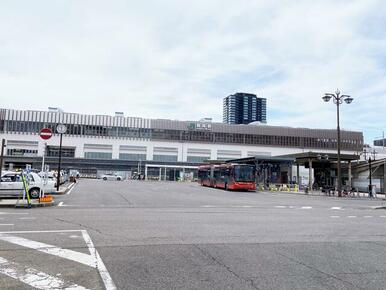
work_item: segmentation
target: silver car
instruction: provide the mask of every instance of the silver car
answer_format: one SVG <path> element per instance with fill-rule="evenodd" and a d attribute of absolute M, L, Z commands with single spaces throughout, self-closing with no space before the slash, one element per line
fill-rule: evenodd
<path fill-rule="evenodd" d="M 101 179 L 106 180 L 114 180 L 119 181 L 123 180 L 123 177 L 119 175 L 115 174 L 105 174 L 101 176 Z"/>

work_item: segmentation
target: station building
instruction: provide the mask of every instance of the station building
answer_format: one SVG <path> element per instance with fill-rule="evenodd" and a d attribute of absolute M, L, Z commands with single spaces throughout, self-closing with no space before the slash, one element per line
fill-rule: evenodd
<path fill-rule="evenodd" d="M 236 125 L 213 122 L 204 119 L 200 121 L 184 121 L 161 119 L 150 119 L 134 117 L 126 117 L 121 113 L 117 113 L 113 116 L 103 115 L 89 115 L 63 112 L 59 110 L 44 111 L 0 109 L 0 138 L 6 139 L 5 163 L 17 167 L 27 163 L 37 167 L 44 155 L 53 170 L 57 164 L 57 158 L 59 150 L 59 135 L 55 131 L 57 124 L 65 124 L 68 131 L 64 134 L 62 148 L 63 168 L 74 168 L 82 171 L 113 170 L 148 173 L 162 177 L 179 176 L 182 170 L 196 168 L 200 164 L 209 160 L 230 160 L 258 156 L 262 158 L 309 152 L 317 152 L 321 154 L 336 153 L 337 143 L 336 129 L 314 129 L 261 125 Z M 341 145 L 343 154 L 358 154 L 363 148 L 363 132 L 341 131 Z M 39 136 L 39 131 L 43 128 L 51 128 L 54 134 L 51 139 L 44 141 Z"/>

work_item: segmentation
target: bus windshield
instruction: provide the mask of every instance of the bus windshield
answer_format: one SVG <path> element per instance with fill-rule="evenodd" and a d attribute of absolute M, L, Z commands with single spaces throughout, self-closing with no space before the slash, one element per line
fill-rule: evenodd
<path fill-rule="evenodd" d="M 254 166 L 246 165 L 242 165 L 244 166 L 235 166 L 234 171 L 235 182 L 236 181 L 247 181 L 252 182 L 250 181 L 255 181 L 254 171 Z"/>

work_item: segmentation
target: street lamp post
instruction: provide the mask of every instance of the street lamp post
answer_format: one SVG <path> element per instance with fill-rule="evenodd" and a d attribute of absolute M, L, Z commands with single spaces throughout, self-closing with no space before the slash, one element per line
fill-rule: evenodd
<path fill-rule="evenodd" d="M 330 93 L 326 93 L 324 97 L 321 98 L 326 102 L 329 102 L 331 98 L 332 100 L 333 98 L 333 103 L 336 104 L 337 110 L 337 164 L 337 168 L 338 174 L 337 179 L 338 177 L 337 184 L 338 196 L 340 197 L 342 196 L 341 187 L 341 158 L 340 153 L 341 149 L 340 136 L 340 117 L 339 113 L 340 113 L 339 109 L 341 104 L 345 103 L 350 104 L 353 100 L 353 98 L 348 95 L 341 94 L 339 90 L 337 89 L 335 93 L 335 94 Z"/>
<path fill-rule="evenodd" d="M 369 167 L 369 184 L 368 188 L 369 192 L 369 197 L 373 197 L 372 192 L 372 161 L 375 161 L 375 156 L 377 153 L 374 149 L 373 152 L 368 151 L 367 152 L 365 148 L 364 151 L 363 151 L 365 159 L 368 160 Z M 371 158 L 371 153 L 373 156 L 373 158 Z M 368 159 L 367 158 L 368 155 Z"/>

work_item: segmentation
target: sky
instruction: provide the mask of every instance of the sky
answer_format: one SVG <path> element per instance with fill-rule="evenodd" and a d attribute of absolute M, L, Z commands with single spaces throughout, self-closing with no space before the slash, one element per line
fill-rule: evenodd
<path fill-rule="evenodd" d="M 380 136 L 386 128 L 386 6 L 382 0 L 285 1 L 263 0 L 197 0 L 193 1 L 173 0 L 135 1 L 31 0 L 0 1 L 0 108 L 46 110 L 50 106 L 59 107 L 68 112 L 112 115 L 118 110 L 129 116 L 186 120 L 198 120 L 204 117 L 212 117 L 214 121 L 222 122 L 222 98 L 236 92 L 248 92 L 267 99 L 268 125 L 319 128 L 336 128 L 336 107 L 331 103 L 324 103 L 321 97 L 327 92 L 333 93 L 337 88 L 354 98 L 353 104 L 341 106 L 341 128 L 349 130 L 363 131 L 367 143 Z"/>

